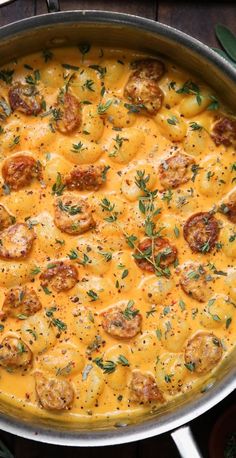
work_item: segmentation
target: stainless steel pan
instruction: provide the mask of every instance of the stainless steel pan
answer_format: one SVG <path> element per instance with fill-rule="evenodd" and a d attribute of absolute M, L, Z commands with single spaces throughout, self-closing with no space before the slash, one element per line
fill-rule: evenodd
<path fill-rule="evenodd" d="M 87 42 L 118 47 L 127 47 L 160 54 L 164 54 L 200 76 L 218 92 L 232 108 L 236 109 L 235 87 L 236 79 L 236 69 L 225 60 L 205 45 L 185 34 L 168 26 L 138 17 L 123 14 L 95 11 L 73 11 L 53 13 L 23 20 L 0 28 L 0 65 L 21 55 L 47 48 L 58 46 L 71 45 Z M 131 421 L 125 418 L 118 424 L 111 420 L 108 422 L 104 421 L 92 426 L 88 423 L 67 425 L 58 417 L 58 421 L 39 419 L 23 411 L 3 403 L 0 407 L 0 428 L 17 435 L 27 438 L 49 443 L 78 446 L 94 446 L 111 445 L 130 442 L 154 436 L 177 428 L 202 414 L 226 397 L 236 386 L 235 351 L 224 363 L 204 391 L 187 394 L 169 405 Z M 182 457 L 190 458 L 199 457 L 197 449 L 192 449 L 190 444 L 191 436 L 189 429 L 185 427 L 171 434 L 177 444 L 181 449 Z M 53 6 L 54 10 L 58 8 L 58 1 L 47 1 Z"/>

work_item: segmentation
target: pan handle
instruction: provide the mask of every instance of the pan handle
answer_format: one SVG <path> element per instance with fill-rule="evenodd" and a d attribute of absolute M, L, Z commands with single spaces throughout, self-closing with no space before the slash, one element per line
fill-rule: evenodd
<path fill-rule="evenodd" d="M 60 11 L 60 7 L 59 0 L 46 0 L 47 5 L 48 9 L 48 12 L 51 13 Z"/>
<path fill-rule="evenodd" d="M 189 426 L 186 426 L 179 428 L 171 433 L 172 438 L 174 441 L 182 458 L 202 458 L 202 456 L 196 443 Z"/>

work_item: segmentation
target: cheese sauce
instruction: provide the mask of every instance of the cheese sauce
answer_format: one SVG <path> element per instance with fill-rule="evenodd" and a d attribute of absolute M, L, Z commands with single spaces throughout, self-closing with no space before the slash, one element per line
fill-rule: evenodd
<path fill-rule="evenodd" d="M 67 421 L 116 417 L 129 417 L 160 406 L 189 391 L 204 386 L 224 359 L 232 352 L 235 340 L 236 269 L 236 195 L 233 191 L 236 178 L 236 122 L 214 92 L 201 81 L 167 60 L 149 57 L 126 50 L 100 49 L 84 45 L 79 48 L 56 49 L 18 59 L 0 70 L 0 154 L 1 164 L 0 241 L 0 296 L 1 306 L 0 389 L 1 397 L 39 415 L 59 417 Z"/>

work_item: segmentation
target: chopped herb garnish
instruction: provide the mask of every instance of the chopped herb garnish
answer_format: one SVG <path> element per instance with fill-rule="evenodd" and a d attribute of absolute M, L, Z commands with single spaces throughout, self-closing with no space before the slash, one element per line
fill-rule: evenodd
<path fill-rule="evenodd" d="M 173 195 L 173 191 L 169 189 L 168 191 L 163 192 L 162 196 L 162 200 L 167 202 L 169 206 L 171 200 L 172 200 Z"/>
<path fill-rule="evenodd" d="M 30 85 L 33 85 L 34 86 L 38 84 L 40 80 L 40 71 L 38 70 L 34 70 L 33 75 L 27 75 L 25 78 L 26 83 Z"/>
<path fill-rule="evenodd" d="M 159 329 L 156 330 L 156 335 L 159 341 L 160 339 L 161 341 L 162 335 L 162 331 Z"/>
<path fill-rule="evenodd" d="M 181 94 L 191 94 L 196 96 L 196 100 L 199 106 L 200 105 L 201 105 L 202 100 L 202 96 L 200 93 L 200 89 L 198 85 L 190 80 L 189 80 L 184 83 L 184 84 L 180 89 L 176 90 L 176 93 Z"/>
<path fill-rule="evenodd" d="M 14 70 L 7 69 L 4 69 L 0 70 L 0 80 L 4 81 L 7 84 L 11 84 L 12 82 L 14 71 Z"/>
<path fill-rule="evenodd" d="M 106 166 L 105 166 L 103 170 L 101 176 L 102 174 L 102 181 L 104 182 L 106 181 L 107 173 L 110 168 L 110 166 L 108 165 Z"/>
<path fill-rule="evenodd" d="M 11 192 L 10 186 L 5 183 L 4 183 L 2 187 L 4 195 L 9 195 Z"/>
<path fill-rule="evenodd" d="M 63 68 L 67 69 L 68 70 L 78 71 L 80 67 L 65 63 L 61 64 Z"/>
<path fill-rule="evenodd" d="M 194 163 L 191 167 L 191 172 L 192 170 L 193 174 L 191 178 L 192 181 L 194 182 L 198 173 L 200 172 L 198 171 L 202 168 L 199 165 L 195 164 Z"/>
<path fill-rule="evenodd" d="M 78 215 L 76 214 L 82 213 L 82 209 L 81 206 L 72 205 L 66 204 L 62 204 L 64 203 L 60 200 L 59 199 L 58 206 L 60 209 L 62 211 L 67 213 L 71 216 Z"/>
<path fill-rule="evenodd" d="M 202 253 L 206 253 L 210 251 L 211 245 L 210 247 L 210 242 L 208 239 L 201 247 L 201 251 Z"/>
<path fill-rule="evenodd" d="M 91 68 L 97 71 L 98 72 L 101 79 L 105 77 L 103 76 L 105 76 L 107 71 L 106 67 L 102 67 L 98 65 L 89 65 L 89 68 Z"/>
<path fill-rule="evenodd" d="M 167 119 L 167 123 L 171 125 L 175 125 L 179 122 L 176 116 L 171 116 L 171 117 Z"/>
<path fill-rule="evenodd" d="M 77 259 L 79 258 L 79 254 L 77 250 L 78 249 L 71 249 L 69 255 L 68 253 L 68 257 L 72 260 Z"/>
<path fill-rule="evenodd" d="M 26 331 L 32 335 L 35 341 L 37 340 L 37 334 L 35 330 L 31 329 L 26 329 Z"/>
<path fill-rule="evenodd" d="M 56 376 L 65 376 L 71 373 L 72 369 L 74 365 L 73 362 L 69 362 L 65 367 L 59 368 L 58 368 L 56 372 Z"/>
<path fill-rule="evenodd" d="M 105 104 L 99 103 L 97 110 L 97 111 L 99 115 L 103 115 L 108 109 L 111 105 L 112 104 L 112 100 L 108 100 Z"/>
<path fill-rule="evenodd" d="M 83 55 L 87 54 L 90 50 L 91 46 L 89 43 L 82 43 L 78 46 L 81 53 Z"/>
<path fill-rule="evenodd" d="M 93 302 L 99 299 L 99 298 L 98 294 L 94 291 L 92 290 L 90 290 L 85 293 L 91 298 L 91 302 Z"/>
<path fill-rule="evenodd" d="M 133 300 L 129 300 L 126 307 L 123 312 L 123 314 L 126 320 L 130 320 L 134 318 L 139 312 L 139 310 L 133 308 L 134 304 L 134 302 Z"/>
<path fill-rule="evenodd" d="M 177 239 L 179 237 L 180 233 L 179 228 L 175 225 L 174 229 L 174 233 Z"/>
<path fill-rule="evenodd" d="M 45 294 L 48 295 L 52 294 L 52 290 L 51 292 L 46 286 L 42 286 L 42 288 Z"/>
<path fill-rule="evenodd" d="M 195 363 L 193 362 L 188 363 L 184 364 L 187 369 L 191 372 L 194 372 L 195 370 Z"/>
<path fill-rule="evenodd" d="M 77 153 L 85 149 L 83 146 L 83 144 L 80 140 L 77 144 L 72 144 L 72 149 L 71 151 L 75 153 Z"/>
<path fill-rule="evenodd" d="M 128 366 L 129 368 L 130 364 L 129 361 L 127 359 L 124 355 L 119 355 L 118 360 L 117 358 L 117 363 L 122 365 L 123 366 Z"/>
<path fill-rule="evenodd" d="M 110 252 L 99 251 L 99 255 L 100 253 L 104 258 L 106 262 L 109 262 L 112 258 L 112 253 Z"/>
<path fill-rule="evenodd" d="M 141 111 L 142 110 L 146 108 L 144 104 L 139 104 L 133 105 L 135 104 L 124 103 L 124 107 L 128 109 L 128 113 L 130 114 L 135 113 L 140 113 Z"/>
<path fill-rule="evenodd" d="M 62 181 L 62 177 L 60 173 L 58 171 L 57 174 L 56 183 L 53 184 L 52 189 L 52 194 L 55 195 L 60 196 L 62 195 L 65 188 L 65 186 Z"/>
<path fill-rule="evenodd" d="M 64 331 L 68 328 L 67 327 L 66 323 L 62 322 L 60 319 L 56 318 L 53 317 L 51 321 L 54 326 L 58 328 L 59 331 Z"/>
<path fill-rule="evenodd" d="M 124 141 L 128 141 L 128 139 L 124 137 L 120 137 L 120 136 L 118 133 L 114 139 L 113 137 L 114 143 L 115 141 L 114 149 L 109 155 L 109 157 L 116 157 L 119 151 L 122 146 Z"/>
<path fill-rule="evenodd" d="M 208 105 L 207 110 L 214 111 L 214 110 L 218 110 L 220 105 L 219 102 L 215 96 L 210 96 L 210 99 L 213 101 Z"/>
<path fill-rule="evenodd" d="M 185 310 L 186 306 L 185 302 L 181 299 L 180 298 L 179 303 L 180 308 L 182 311 Z"/>
<path fill-rule="evenodd" d="M 55 242 L 60 245 L 65 245 L 65 240 L 61 239 L 55 239 Z"/>
<path fill-rule="evenodd" d="M 226 320 L 226 329 L 228 329 L 232 321 L 232 317 L 228 317 Z"/>
<path fill-rule="evenodd" d="M 90 91 L 95 92 L 94 87 L 93 89 L 94 81 L 90 79 L 88 79 L 88 81 L 87 79 L 83 85 L 82 86 L 83 91 L 84 89 L 88 89 Z"/>
<path fill-rule="evenodd" d="M 46 49 L 42 51 L 42 55 L 44 59 L 45 62 L 47 62 L 53 58 L 53 54 L 50 50 Z"/>
<path fill-rule="evenodd" d="M 202 130 L 203 128 L 203 126 L 202 126 L 196 122 L 191 122 L 190 125 L 191 130 L 195 131 L 198 130 Z"/>
<path fill-rule="evenodd" d="M 125 269 L 122 273 L 121 279 L 122 278 L 123 279 L 127 277 L 129 273 L 128 269 Z"/>
<path fill-rule="evenodd" d="M 32 275 L 36 275 L 41 272 L 41 271 L 40 267 L 37 266 L 31 270 L 30 274 Z"/>
<path fill-rule="evenodd" d="M 48 309 L 46 309 L 46 313 L 45 311 L 47 317 L 52 317 L 54 312 L 58 309 L 55 307 L 51 307 Z"/>

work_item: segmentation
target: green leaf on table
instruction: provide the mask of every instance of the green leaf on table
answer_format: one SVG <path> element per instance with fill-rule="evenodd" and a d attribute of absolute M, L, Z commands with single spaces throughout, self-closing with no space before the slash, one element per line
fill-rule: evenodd
<path fill-rule="evenodd" d="M 235 67 L 236 67 L 236 63 L 234 63 L 224 51 L 218 48 L 212 48 L 215 52 L 225 59 L 229 62 Z"/>
<path fill-rule="evenodd" d="M 223 25 L 219 24 L 218 23 L 215 27 L 215 32 L 218 39 L 225 51 L 231 59 L 235 62 L 236 62 L 236 36 L 232 33 L 230 29 Z"/>
<path fill-rule="evenodd" d="M 14 458 L 13 454 L 10 451 L 2 441 L 0 439 L 0 457 L 5 458 Z"/>

